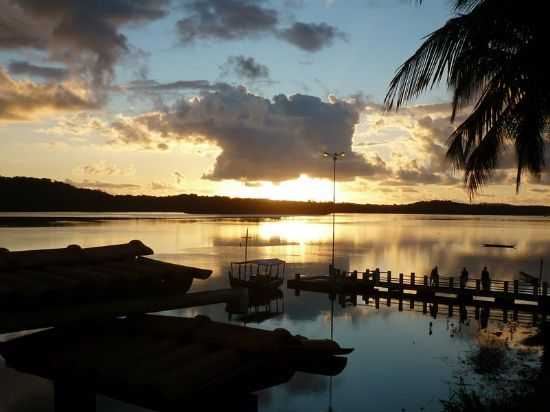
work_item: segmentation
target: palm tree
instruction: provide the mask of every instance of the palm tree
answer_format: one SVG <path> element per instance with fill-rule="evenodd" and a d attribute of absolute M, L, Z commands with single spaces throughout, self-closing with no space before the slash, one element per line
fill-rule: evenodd
<path fill-rule="evenodd" d="M 526 169 L 534 176 L 539 178 L 545 165 L 544 158 L 545 144 L 548 137 L 550 89 L 549 77 L 544 57 L 548 49 L 547 20 L 543 2 L 534 0 L 454 0 L 455 15 L 443 26 L 426 37 L 422 45 L 398 70 L 391 82 L 385 101 L 387 110 L 395 109 L 444 81 L 453 92 L 451 122 L 460 110 L 473 106 L 471 112 L 449 137 L 448 158 L 456 168 L 464 170 L 465 184 L 471 196 L 490 178 L 503 151 L 513 148 L 517 162 L 516 192 L 520 188 L 522 172 Z"/>

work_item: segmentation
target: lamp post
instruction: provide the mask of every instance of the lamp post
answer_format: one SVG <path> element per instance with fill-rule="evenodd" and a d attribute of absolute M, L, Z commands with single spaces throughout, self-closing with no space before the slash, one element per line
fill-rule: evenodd
<path fill-rule="evenodd" d="M 335 215 L 336 193 L 336 161 L 341 158 L 345 156 L 345 152 L 333 152 L 335 153 L 324 152 L 323 155 L 324 158 L 329 158 L 333 160 L 333 212 L 332 214 L 333 218 L 332 227 L 333 231 L 332 236 L 332 259 L 331 263 L 332 271 L 334 270 L 335 258 Z"/>

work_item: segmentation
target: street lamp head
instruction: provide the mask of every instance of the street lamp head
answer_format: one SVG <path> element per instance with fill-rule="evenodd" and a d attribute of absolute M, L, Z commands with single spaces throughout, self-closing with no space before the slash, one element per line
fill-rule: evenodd
<path fill-rule="evenodd" d="M 338 157 L 342 157 L 341 158 L 345 157 L 345 153 L 344 152 L 340 152 L 339 154 L 338 152 Z"/>
<path fill-rule="evenodd" d="M 322 156 L 326 158 L 330 157 L 331 155 L 327 152 L 326 151 L 322 153 Z"/>

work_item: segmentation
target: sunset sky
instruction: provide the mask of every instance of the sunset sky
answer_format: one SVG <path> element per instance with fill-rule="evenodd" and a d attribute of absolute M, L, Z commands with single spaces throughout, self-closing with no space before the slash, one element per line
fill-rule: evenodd
<path fill-rule="evenodd" d="M 389 82 L 397 67 L 416 50 L 424 37 L 451 17 L 448 0 L 427 0 L 419 7 L 406 0 L 89 0 L 0 0 L 0 175 L 45 177 L 85 187 L 120 193 L 164 195 L 184 193 L 305 200 L 328 200 L 332 198 L 332 163 L 319 155 L 324 151 L 343 151 L 347 157 L 338 162 L 338 200 L 373 203 L 398 203 L 434 199 L 469 201 L 459 172 L 454 174 L 444 157 L 446 138 L 454 128 L 449 121 L 449 92 L 443 88 L 434 90 L 398 113 L 385 113 L 382 104 Z M 546 172 L 540 182 L 526 183 L 516 195 L 513 155 L 506 152 L 491 184 L 475 201 L 546 204 L 550 195 L 550 178 Z"/>

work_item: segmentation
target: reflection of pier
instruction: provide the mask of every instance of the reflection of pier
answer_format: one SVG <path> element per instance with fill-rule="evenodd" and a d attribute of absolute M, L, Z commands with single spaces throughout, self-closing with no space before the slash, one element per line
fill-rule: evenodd
<path fill-rule="evenodd" d="M 338 295 L 340 304 L 345 306 L 349 302 L 356 305 L 358 296 L 362 297 L 364 302 L 377 308 L 382 304 L 388 306 L 396 304 L 400 310 L 412 310 L 430 314 L 434 316 L 444 311 L 449 317 L 474 318 L 483 321 L 491 319 L 507 322 L 511 320 L 526 324 L 536 322 L 540 315 L 545 319 L 550 309 L 550 299 L 547 283 L 534 285 L 529 282 L 492 280 L 486 289 L 482 288 L 480 279 L 471 279 L 462 284 L 453 278 L 440 277 L 433 285 L 429 285 L 428 276 L 418 279 L 414 273 L 410 275 L 399 274 L 396 278 L 391 272 L 367 271 L 359 276 L 358 272 L 344 273 L 335 271 L 334 276 L 303 277 L 299 275 L 287 282 L 288 288 L 293 289 L 298 293 L 303 290 L 324 293 L 334 296 Z"/>

